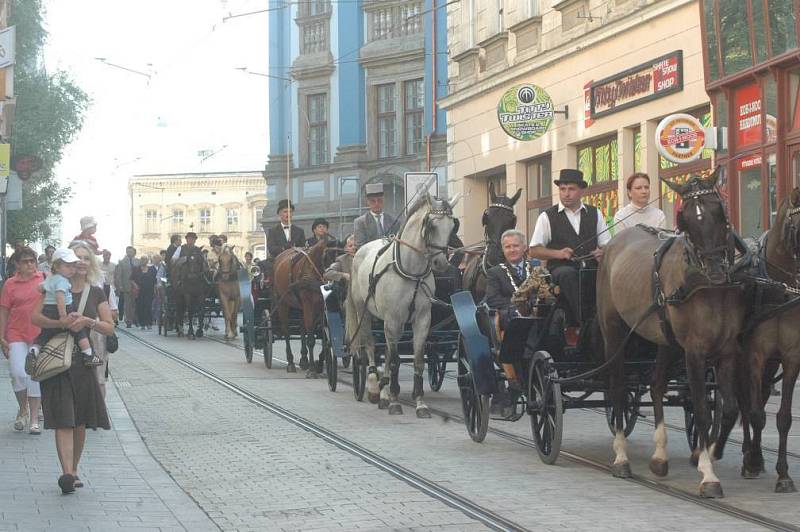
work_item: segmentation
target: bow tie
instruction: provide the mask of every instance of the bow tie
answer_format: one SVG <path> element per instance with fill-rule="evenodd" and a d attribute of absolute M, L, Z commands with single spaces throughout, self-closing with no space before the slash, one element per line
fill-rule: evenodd
<path fill-rule="evenodd" d="M 290 228 L 291 227 L 287 225 L 283 225 L 285 226 L 282 226 L 284 230 L 285 230 Z"/>

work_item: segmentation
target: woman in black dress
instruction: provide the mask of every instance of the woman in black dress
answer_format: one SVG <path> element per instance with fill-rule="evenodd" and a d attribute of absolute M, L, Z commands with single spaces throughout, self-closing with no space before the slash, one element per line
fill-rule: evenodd
<path fill-rule="evenodd" d="M 155 293 L 156 277 L 156 270 L 154 266 L 149 265 L 149 258 L 144 254 L 140 259 L 140 266 L 132 272 L 131 279 L 138 288 L 138 296 L 136 302 L 136 312 L 139 325 L 142 329 L 150 330 L 152 325 L 153 318 L 152 313 L 152 306 Z"/>

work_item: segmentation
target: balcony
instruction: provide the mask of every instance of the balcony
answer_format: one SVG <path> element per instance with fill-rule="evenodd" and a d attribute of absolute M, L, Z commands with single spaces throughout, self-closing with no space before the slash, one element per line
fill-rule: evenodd
<path fill-rule="evenodd" d="M 392 62 L 403 62 L 418 56 L 424 59 L 423 12 L 423 2 L 419 0 L 409 1 L 386 0 L 382 1 L 372 0 L 365 3 L 364 10 L 367 23 L 366 32 L 367 42 L 361 49 L 360 60 L 364 66 L 369 66 L 373 63 L 385 60 Z"/>

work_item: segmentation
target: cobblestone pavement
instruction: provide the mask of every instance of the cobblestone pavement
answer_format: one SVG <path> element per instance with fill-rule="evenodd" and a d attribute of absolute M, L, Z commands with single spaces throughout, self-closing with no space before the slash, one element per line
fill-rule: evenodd
<path fill-rule="evenodd" d="M 151 452 L 222 529 L 404 529 L 481 528 L 464 515 L 267 412 L 159 354 L 125 338 L 112 366 L 121 394 Z M 470 442 L 461 423 L 416 419 L 409 407 L 403 416 L 389 416 L 372 405 L 354 402 L 350 388 L 342 386 L 337 393 L 329 392 L 324 382 L 287 374 L 279 365 L 267 371 L 258 357 L 248 366 L 241 351 L 206 339 L 191 341 L 140 333 L 145 338 L 216 373 L 222 377 L 370 449 L 511 520 L 533 530 L 675 530 L 755 530 L 754 525 L 611 477 L 605 472 L 562 460 L 555 466 L 542 465 L 533 450 L 490 435 L 482 446 Z M 782 521 L 800 524 L 796 495 L 778 496 L 771 492 L 773 477 L 744 483 L 727 470 L 722 477 L 729 503 L 753 499 L 752 510 Z M 570 411 L 564 440 L 574 449 L 604 462 L 608 460 L 611 440 L 603 418 L 595 412 Z M 672 482 L 692 492 L 700 478 L 685 461 L 686 449 L 676 434 L 672 435 Z M 646 461 L 651 451 L 650 430 L 644 427 L 630 443 L 636 471 L 646 476 Z M 458 394 L 453 381 L 446 381 L 442 393 L 426 393 L 430 406 L 458 413 Z M 502 429 L 528 436 L 527 419 L 514 424 L 499 424 Z M 402 385 L 406 397 L 410 389 L 407 379 Z"/>
<path fill-rule="evenodd" d="M 80 475 L 86 486 L 69 495 L 62 495 L 56 481 L 61 472 L 55 449 L 53 431 L 45 431 L 38 436 L 12 430 L 17 406 L 8 378 L 8 362 L 0 356 L 0 437 L 0 531 L 121 531 L 165 530 L 210 531 L 218 530 L 217 526 L 175 482 L 151 456 L 135 428 L 114 386 L 109 386 L 107 402 L 112 422 L 112 431 L 88 431 L 86 447 L 80 465 Z"/>

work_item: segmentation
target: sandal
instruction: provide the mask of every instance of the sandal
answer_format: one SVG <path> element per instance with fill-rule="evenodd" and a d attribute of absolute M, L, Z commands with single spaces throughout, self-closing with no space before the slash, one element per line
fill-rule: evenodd
<path fill-rule="evenodd" d="M 58 484 L 62 491 L 62 494 L 67 494 L 71 493 L 75 491 L 75 485 L 74 487 L 75 478 L 70 474 L 65 474 L 58 478 Z"/>
<path fill-rule="evenodd" d="M 34 435 L 41 435 L 41 429 L 38 423 L 36 424 L 31 424 L 31 425 L 29 429 L 29 434 Z"/>
<path fill-rule="evenodd" d="M 80 480 L 78 476 L 73 476 L 74 480 L 73 484 L 74 488 L 80 488 L 84 487 L 84 483 Z"/>
<path fill-rule="evenodd" d="M 90 367 L 94 367 L 103 365 L 103 360 L 96 354 L 92 354 L 90 358 L 85 358 L 84 361 L 85 366 Z"/>
<path fill-rule="evenodd" d="M 14 430 L 19 431 L 24 430 L 25 425 L 27 422 L 28 415 L 26 411 L 26 413 L 18 415 L 15 420 L 14 425 Z"/>

